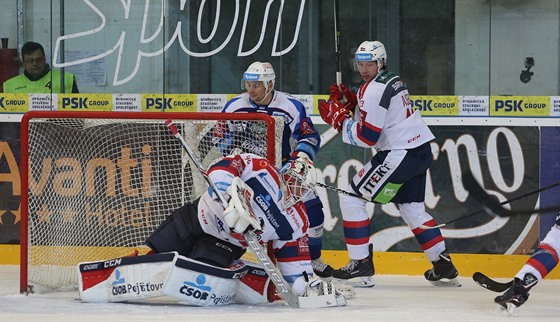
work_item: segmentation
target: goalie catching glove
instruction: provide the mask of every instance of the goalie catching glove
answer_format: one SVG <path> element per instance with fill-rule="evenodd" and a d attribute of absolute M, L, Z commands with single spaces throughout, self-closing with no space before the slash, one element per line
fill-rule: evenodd
<path fill-rule="evenodd" d="M 321 101 L 319 105 L 319 110 L 321 118 L 327 123 L 331 125 L 340 133 L 344 120 L 351 118 L 351 113 L 341 102 L 337 101 Z"/>
<path fill-rule="evenodd" d="M 354 111 L 354 107 L 358 105 L 357 97 L 348 87 L 343 84 L 332 84 L 330 88 L 330 95 L 329 100 L 334 101 L 345 102 L 344 107 L 350 111 Z"/>
<path fill-rule="evenodd" d="M 228 227 L 236 233 L 244 234 L 250 230 L 261 230 L 262 228 L 259 220 L 251 208 L 251 202 L 254 192 L 241 178 L 235 176 L 229 189 L 231 188 L 231 198 L 227 207 L 224 211 L 224 219 Z"/>

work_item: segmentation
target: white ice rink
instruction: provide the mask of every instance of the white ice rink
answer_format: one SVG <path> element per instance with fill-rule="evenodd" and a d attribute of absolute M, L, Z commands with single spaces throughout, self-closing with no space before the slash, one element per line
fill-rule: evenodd
<path fill-rule="evenodd" d="M 77 291 L 25 296 L 18 294 L 19 286 L 18 266 L 0 265 L 1 288 L 0 307 L 0 322 L 25 321 L 71 321 L 75 322 L 96 321 L 221 321 L 235 322 L 256 321 L 281 321 L 285 322 L 306 321 L 414 321 L 446 322 L 451 321 L 526 321 L 530 322 L 545 321 L 560 322 L 560 280 L 546 280 L 538 284 L 532 291 L 528 302 L 516 311 L 516 315 L 510 316 L 496 310 L 493 298 L 498 294 L 486 290 L 476 285 L 470 278 L 461 277 L 462 288 L 440 288 L 432 286 L 420 276 L 408 276 L 382 275 L 376 276 L 376 286 L 368 289 L 358 289 L 356 298 L 349 300 L 346 307 L 315 309 L 294 309 L 279 302 L 256 306 L 233 305 L 215 308 L 205 308 L 163 304 L 122 304 L 118 303 L 98 304 L 84 303 L 79 300 Z"/>

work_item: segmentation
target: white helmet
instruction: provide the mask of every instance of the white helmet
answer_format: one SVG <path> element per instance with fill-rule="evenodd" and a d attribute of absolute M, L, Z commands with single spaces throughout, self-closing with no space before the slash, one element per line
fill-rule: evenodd
<path fill-rule="evenodd" d="M 381 67 L 381 60 L 387 61 L 387 56 L 385 48 L 383 44 L 379 41 L 363 41 L 359 46 L 355 53 L 354 60 L 354 66 L 357 71 L 356 63 L 360 61 L 376 61 L 378 66 Z"/>
<path fill-rule="evenodd" d="M 307 158 L 299 158 L 288 163 L 280 170 L 282 181 L 283 205 L 286 210 L 298 202 L 306 199 L 313 191 L 316 181 L 316 171 L 312 162 Z"/>
<path fill-rule="evenodd" d="M 274 87 L 275 78 L 275 74 L 272 65 L 268 62 L 260 62 L 258 61 L 251 64 L 244 73 L 242 79 L 242 89 L 244 89 L 244 81 L 262 81 L 265 86 L 272 82 L 272 87 Z"/>

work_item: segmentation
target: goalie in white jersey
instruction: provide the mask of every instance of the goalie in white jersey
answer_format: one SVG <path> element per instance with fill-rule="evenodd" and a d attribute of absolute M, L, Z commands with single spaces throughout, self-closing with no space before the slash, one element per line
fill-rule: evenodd
<path fill-rule="evenodd" d="M 420 225 L 435 226 L 436 222 L 425 210 L 424 202 L 427 171 L 432 161 L 430 142 L 434 136 L 420 115 L 419 111 L 414 111 L 406 85 L 398 76 L 387 70 L 386 60 L 387 56 L 384 45 L 378 41 L 364 41 L 358 48 L 354 57 L 355 69 L 359 71 L 364 81 L 356 95 L 342 84 L 332 84 L 329 102 L 321 101 L 319 108 L 322 119 L 340 132 L 345 143 L 366 148 L 375 147 L 376 153 L 371 160 L 354 176 L 348 190 L 381 204 L 392 202 L 396 204 L 403 219 L 412 231 L 427 257 L 433 264 L 433 268 L 425 272 L 425 278 L 436 285 L 449 285 L 460 286 L 456 278 L 458 273 L 452 262 L 439 229 L 421 230 Z M 369 243 L 371 221 L 366 210 L 366 201 L 343 194 L 339 194 L 345 237 L 350 259 L 349 265 L 333 271 L 333 277 L 341 279 L 361 277 L 364 286 L 373 286 L 374 265 L 372 259 L 372 247 Z M 353 120 L 351 116 L 353 112 L 359 116 L 359 120 Z"/>
<path fill-rule="evenodd" d="M 306 275 L 313 276 L 307 239 L 308 220 L 302 200 L 313 189 L 316 174 L 312 164 L 303 159 L 293 163 L 282 174 L 266 159 L 253 154 L 238 154 L 225 157 L 211 166 L 208 171 L 208 176 L 220 193 L 230 203 L 225 210 L 214 190 L 210 189 L 194 202 L 186 204 L 172 213 L 149 237 L 145 243 L 152 249 L 152 255 L 130 257 L 95 263 L 81 263 L 80 268 L 80 292 L 82 300 L 95 302 L 104 301 L 119 302 L 163 295 L 171 296 L 192 305 L 211 306 L 228 304 L 234 302 L 256 304 L 266 301 L 267 288 L 270 281 L 264 269 L 239 260 L 248 247 L 243 233 L 254 229 L 263 243 L 271 241 L 278 266 L 285 280 L 292 285 L 293 292 L 299 296 L 308 296 L 310 291 L 323 295 L 326 289 L 334 291 L 332 285 L 315 280 L 308 284 Z M 248 193 L 244 196 L 230 196 L 240 186 Z M 112 285 L 108 294 L 103 293 L 109 283 Z M 247 206 L 251 208 L 251 213 L 245 210 Z"/>

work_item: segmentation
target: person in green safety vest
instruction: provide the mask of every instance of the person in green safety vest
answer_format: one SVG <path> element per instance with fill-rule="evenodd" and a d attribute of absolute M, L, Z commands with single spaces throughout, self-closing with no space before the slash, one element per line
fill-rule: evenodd
<path fill-rule="evenodd" d="M 14 77 L 8 80 L 3 83 L 3 91 L 6 93 L 79 93 L 75 75 L 68 72 L 64 72 L 64 89 L 61 91 L 61 72 L 55 69 L 51 69 L 49 64 L 47 64 L 44 48 L 41 44 L 34 42 L 28 42 L 23 45 L 21 52 L 24 70 L 24 73 Z"/>

